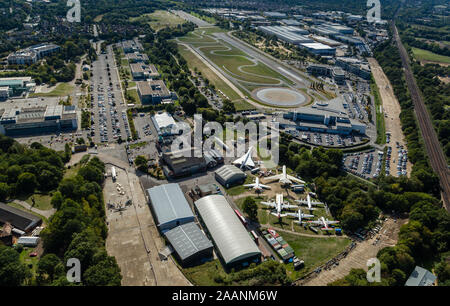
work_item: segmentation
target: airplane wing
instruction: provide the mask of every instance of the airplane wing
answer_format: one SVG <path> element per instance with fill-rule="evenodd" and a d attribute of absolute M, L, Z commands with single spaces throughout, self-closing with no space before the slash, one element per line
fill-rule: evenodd
<path fill-rule="evenodd" d="M 298 213 L 292 213 L 286 212 L 288 213 L 284 213 L 289 216 L 296 217 L 297 218 L 298 217 Z"/>
<path fill-rule="evenodd" d="M 307 201 L 302 199 L 300 200 L 294 200 L 297 202 L 301 204 L 307 204 Z"/>
<path fill-rule="evenodd" d="M 298 206 L 296 205 L 286 204 L 282 204 L 282 207 L 285 208 L 298 208 Z"/>
<path fill-rule="evenodd" d="M 318 220 L 314 220 L 316 221 L 308 221 L 308 223 L 317 224 L 323 224 L 323 222 Z"/>
<path fill-rule="evenodd" d="M 306 214 L 302 214 L 302 218 L 313 218 L 314 216 L 315 215 Z"/>
<path fill-rule="evenodd" d="M 323 202 L 315 201 L 311 201 L 311 204 L 314 205 L 323 205 L 324 203 Z"/>
<path fill-rule="evenodd" d="M 287 177 L 289 180 L 303 184 L 306 182 L 302 180 L 290 175 L 287 175 Z"/>
<path fill-rule="evenodd" d="M 282 174 L 278 174 L 280 175 L 276 175 L 265 178 L 266 181 L 269 181 L 278 180 L 282 178 Z"/>
<path fill-rule="evenodd" d="M 271 187 L 266 185 L 260 184 L 258 185 L 262 188 L 269 189 L 271 189 Z"/>
<path fill-rule="evenodd" d="M 281 217 L 286 217 L 286 213 L 280 214 L 279 214 L 275 212 L 271 212 L 271 214 L 278 217 L 278 216 Z"/>
<path fill-rule="evenodd" d="M 272 207 L 273 208 L 277 207 L 276 206 L 276 203 L 272 202 L 266 202 L 263 201 L 259 203 L 261 204 Z"/>
<path fill-rule="evenodd" d="M 251 183 L 253 184 L 245 184 L 242 186 L 247 187 L 255 187 L 256 185 L 256 183 Z"/>
<path fill-rule="evenodd" d="M 336 224 L 340 222 L 338 221 L 327 221 L 329 220 L 325 221 L 327 225 L 328 224 Z"/>
<path fill-rule="evenodd" d="M 239 158 L 234 161 L 233 160 L 233 164 L 238 165 L 242 164 L 245 160 L 246 155 L 245 157 L 245 155 Z"/>

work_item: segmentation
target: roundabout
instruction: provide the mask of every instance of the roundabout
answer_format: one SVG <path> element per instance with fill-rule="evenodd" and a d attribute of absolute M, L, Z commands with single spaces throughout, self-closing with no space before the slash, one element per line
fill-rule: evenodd
<path fill-rule="evenodd" d="M 266 104 L 271 106 L 280 107 L 295 107 L 300 106 L 308 102 L 307 97 L 300 93 L 291 89 L 285 88 L 269 87 L 271 88 L 264 88 L 255 90 L 253 94 L 257 99 Z"/>

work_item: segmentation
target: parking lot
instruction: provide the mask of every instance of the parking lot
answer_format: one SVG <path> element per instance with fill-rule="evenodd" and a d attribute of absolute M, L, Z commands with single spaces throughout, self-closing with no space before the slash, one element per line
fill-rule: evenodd
<path fill-rule="evenodd" d="M 387 154 L 385 164 L 385 169 L 386 175 L 391 175 L 398 176 L 407 175 L 407 165 L 408 161 L 407 154 L 407 150 L 403 148 L 403 145 L 400 145 L 397 141 L 396 145 L 396 149 L 397 157 L 393 151 L 391 146 L 387 146 Z"/>
<path fill-rule="evenodd" d="M 344 170 L 345 170 L 358 176 L 367 179 L 371 178 L 375 178 L 379 176 L 381 172 L 383 164 L 382 163 L 384 153 L 381 151 L 372 150 L 367 152 L 363 152 L 344 154 L 343 160 Z"/>
<path fill-rule="evenodd" d="M 90 86 L 91 94 L 91 121 L 90 134 L 96 143 L 105 143 L 116 142 L 120 138 L 124 141 L 131 137 L 126 111 L 126 106 L 123 100 L 118 76 L 113 57 L 112 46 L 107 46 L 107 54 L 100 54 L 97 61 L 92 64 L 92 69 L 93 75 Z"/>
<path fill-rule="evenodd" d="M 304 142 L 309 143 L 313 145 L 318 145 L 330 147 L 344 147 L 357 145 L 363 143 L 364 137 L 349 135 L 342 135 L 326 133 L 316 133 L 312 132 L 300 131 L 291 129 L 287 129 L 283 131 L 287 133 L 297 138 L 298 138 Z"/>

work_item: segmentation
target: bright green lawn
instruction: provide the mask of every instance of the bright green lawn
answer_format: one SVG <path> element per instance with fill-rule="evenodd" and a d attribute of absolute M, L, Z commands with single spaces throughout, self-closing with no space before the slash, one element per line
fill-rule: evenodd
<path fill-rule="evenodd" d="M 73 86 L 67 83 L 61 83 L 57 85 L 55 89 L 47 93 L 32 93 L 28 96 L 33 97 L 57 97 L 66 96 L 70 94 L 73 90 L 74 89 Z"/>
<path fill-rule="evenodd" d="M 450 64 L 450 58 L 449 56 L 445 56 L 434 53 L 427 50 L 420 49 L 416 48 L 413 47 L 412 49 L 414 56 L 415 57 L 419 60 L 423 60 L 427 61 L 438 62 L 448 64 Z"/>
<path fill-rule="evenodd" d="M 278 232 L 294 250 L 297 257 L 305 261 L 305 267 L 298 271 L 294 271 L 292 263 L 286 264 L 288 274 L 292 279 L 296 279 L 312 270 L 316 267 L 325 263 L 340 253 L 351 243 L 350 239 L 341 237 L 319 238 L 307 237 L 295 235 L 280 231 Z"/>
<path fill-rule="evenodd" d="M 42 194 L 34 194 L 26 199 L 25 202 L 26 202 L 30 205 L 32 205 L 32 198 L 34 198 L 35 202 L 35 203 L 34 207 L 41 210 L 48 210 L 54 207 L 51 204 L 51 197 L 50 195 Z"/>

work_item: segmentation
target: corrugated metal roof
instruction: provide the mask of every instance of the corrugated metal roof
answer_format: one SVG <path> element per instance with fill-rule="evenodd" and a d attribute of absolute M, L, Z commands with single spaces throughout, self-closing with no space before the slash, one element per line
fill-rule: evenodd
<path fill-rule="evenodd" d="M 220 195 L 209 195 L 196 201 L 195 205 L 226 264 L 229 264 L 245 258 L 261 254 L 259 249 L 253 241 L 224 196 Z"/>
<path fill-rule="evenodd" d="M 436 280 L 436 276 L 427 270 L 417 265 L 405 284 L 405 286 L 432 286 Z"/>
<path fill-rule="evenodd" d="M 234 178 L 239 179 L 237 178 L 242 178 L 246 177 L 245 173 L 234 165 L 225 165 L 214 172 L 219 176 L 225 181 L 227 181 Z"/>
<path fill-rule="evenodd" d="M 176 227 L 165 233 L 166 237 L 177 253 L 182 260 L 184 260 L 199 252 L 213 247 L 211 242 L 194 222 L 190 222 Z"/>
<path fill-rule="evenodd" d="M 179 219 L 194 218 L 192 211 L 181 189 L 177 183 L 170 183 L 172 184 L 167 184 L 153 187 L 146 190 L 150 198 L 151 204 L 156 215 L 158 222 L 158 226 L 162 224 L 172 222 Z"/>

